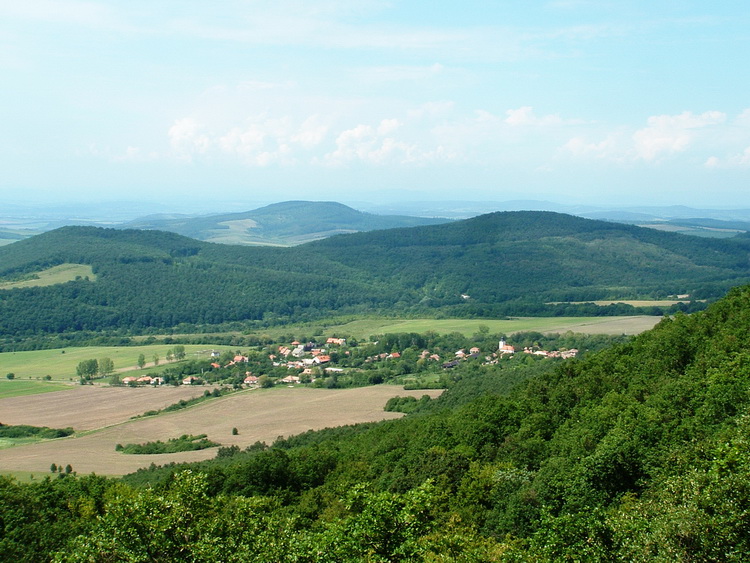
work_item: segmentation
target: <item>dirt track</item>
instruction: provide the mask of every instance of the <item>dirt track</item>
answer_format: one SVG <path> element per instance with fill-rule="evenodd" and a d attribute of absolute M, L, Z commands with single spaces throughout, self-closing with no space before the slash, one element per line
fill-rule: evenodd
<path fill-rule="evenodd" d="M 213 457 L 216 449 L 161 455 L 126 455 L 115 451 L 116 444 L 137 443 L 156 440 L 165 440 L 185 434 L 207 434 L 208 438 L 227 446 L 235 444 L 243 448 L 257 441 L 273 442 L 277 437 L 294 435 L 309 430 L 400 417 L 399 413 L 383 412 L 384 403 L 395 395 L 420 397 L 425 394 L 437 396 L 441 391 L 405 391 L 397 386 L 380 386 L 341 390 L 294 388 L 248 391 L 205 402 L 181 411 L 144 419 L 128 420 L 130 416 L 155 408 L 149 393 L 160 393 L 160 389 L 99 389 L 100 393 L 80 393 L 66 398 L 50 402 L 49 395 L 61 395 L 72 392 L 66 391 L 0 401 L 0 409 L 4 423 L 43 425 L 47 426 L 102 429 L 79 436 L 0 450 L 0 471 L 48 472 L 51 463 L 70 465 L 80 474 L 122 475 L 154 463 L 158 465 L 175 461 L 196 461 Z M 7 416 L 6 402 L 36 398 L 38 404 L 24 403 L 26 408 L 37 410 Z M 111 409 L 90 408 L 94 401 L 108 405 Z M 115 393 L 110 395 L 104 391 L 134 392 L 132 396 Z M 168 398 L 164 396 L 167 405 L 186 397 Z M 56 404 L 64 404 L 65 408 L 53 413 Z M 234 427 L 238 428 L 238 435 L 231 435 Z M 143 401 L 134 403 L 134 396 Z"/>

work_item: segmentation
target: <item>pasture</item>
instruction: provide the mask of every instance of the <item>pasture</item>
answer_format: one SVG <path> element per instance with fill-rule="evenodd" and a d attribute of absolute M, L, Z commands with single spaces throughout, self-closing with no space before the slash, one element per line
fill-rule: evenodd
<path fill-rule="evenodd" d="M 34 279 L 11 282 L 0 282 L 0 289 L 39 287 L 48 286 L 72 281 L 78 278 L 88 278 L 93 281 L 96 277 L 90 265 L 64 263 L 39 272 Z"/>
<path fill-rule="evenodd" d="M 50 392 L 71 388 L 72 385 L 58 382 L 45 381 L 41 382 L 33 380 L 7 380 L 4 376 L 0 381 L 0 399 L 24 396 L 34 394 Z M 0 423 L 4 421 L 0 419 Z"/>
<path fill-rule="evenodd" d="M 4 377 L 6 373 L 15 373 L 16 380 L 43 379 L 49 375 L 53 381 L 78 381 L 76 369 L 80 361 L 107 357 L 112 359 L 116 372 L 138 370 L 137 362 L 140 354 L 144 354 L 148 366 L 154 367 L 154 356 L 159 356 L 159 366 L 168 365 L 164 358 L 174 345 L 159 344 L 157 345 L 114 347 L 75 347 L 59 349 L 0 353 L 0 376 Z M 234 348 L 226 346 L 185 345 L 186 358 L 208 358 L 212 350 L 221 351 Z"/>
<path fill-rule="evenodd" d="M 187 409 L 152 417 L 131 420 L 130 416 L 177 401 L 175 393 L 193 392 L 201 395 L 205 387 L 151 388 L 101 388 L 82 386 L 73 391 L 0 400 L 0 408 L 6 423 L 56 427 L 73 426 L 77 431 L 88 430 L 72 437 L 15 446 L 0 450 L 0 472 L 44 474 L 52 463 L 72 466 L 78 474 L 123 475 L 154 463 L 197 461 L 214 457 L 217 448 L 171 454 L 143 455 L 127 455 L 114 451 L 117 443 L 140 443 L 156 440 L 166 440 L 186 434 L 207 434 L 208 438 L 225 446 L 235 445 L 244 448 L 259 440 L 271 444 L 277 437 L 294 435 L 310 430 L 401 417 L 400 413 L 385 412 L 383 408 L 388 399 L 395 396 L 438 396 L 442 390 L 405 391 L 399 386 L 380 385 L 369 387 L 337 390 L 283 387 L 265 390 L 248 390 L 200 403 Z"/>
<path fill-rule="evenodd" d="M 488 319 L 401 319 L 367 318 L 338 325 L 330 325 L 326 327 L 326 334 L 333 333 L 347 334 L 359 339 L 366 339 L 373 335 L 389 333 L 409 332 L 422 333 L 431 331 L 442 334 L 458 332 L 468 337 L 480 331 L 480 327 L 484 326 L 488 328 L 490 333 L 502 333 L 509 335 L 519 332 L 534 331 L 545 333 L 563 333 L 570 331 L 578 333 L 597 334 L 628 335 L 637 334 L 651 328 L 660 321 L 662 317 L 641 315 L 620 317 L 521 317 L 504 320 Z"/>

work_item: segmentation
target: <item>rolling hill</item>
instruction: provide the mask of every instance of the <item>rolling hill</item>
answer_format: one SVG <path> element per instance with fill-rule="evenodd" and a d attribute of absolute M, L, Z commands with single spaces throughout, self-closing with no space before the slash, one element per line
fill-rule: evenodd
<path fill-rule="evenodd" d="M 160 215 L 143 218 L 123 224 L 121 228 L 164 230 L 200 240 L 219 243 L 257 245 L 290 246 L 339 234 L 402 227 L 440 224 L 449 220 L 395 215 L 378 215 L 361 212 L 342 204 L 333 202 L 289 201 L 270 205 L 252 211 L 196 217 Z"/>
<path fill-rule="evenodd" d="M 556 302 L 655 297 L 686 293 L 696 299 L 719 297 L 730 287 L 750 280 L 750 239 L 705 239 L 546 212 L 500 212 L 446 224 L 340 235 L 289 248 L 235 246 L 203 242 L 168 232 L 65 227 L 0 248 L 0 283 L 27 279 L 60 264 L 87 264 L 96 278 L 82 277 L 52 286 L 0 290 L 0 334 L 7 336 L 81 330 L 170 328 L 181 324 L 202 325 L 236 321 L 283 322 L 317 318 L 334 313 L 410 313 L 484 317 L 529 314 L 607 314 L 604 308 L 546 304 Z"/>

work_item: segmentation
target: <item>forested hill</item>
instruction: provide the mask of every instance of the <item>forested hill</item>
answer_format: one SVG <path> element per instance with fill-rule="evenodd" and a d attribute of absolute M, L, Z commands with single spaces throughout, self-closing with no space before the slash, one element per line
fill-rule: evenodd
<path fill-rule="evenodd" d="M 606 307 L 546 304 L 556 302 L 637 298 L 687 294 L 696 299 L 719 297 L 730 287 L 750 280 L 750 239 L 705 239 L 545 212 L 503 212 L 447 224 L 341 235 L 291 248 L 233 246 L 207 243 L 166 232 L 66 227 L 0 248 L 0 291 L 0 334 L 11 335 L 78 330 L 168 328 L 183 324 L 215 324 L 233 321 L 303 320 L 338 313 L 403 312 L 431 315 L 440 312 L 458 316 L 492 316 L 532 314 L 607 314 Z M 54 266 L 67 263 L 89 265 L 93 275 L 51 286 L 7 289 L 14 280 L 29 279 Z"/>
<path fill-rule="evenodd" d="M 124 224 L 123 228 L 153 229 L 173 232 L 203 241 L 238 244 L 289 246 L 332 236 L 338 234 L 423 225 L 433 225 L 448 222 L 442 219 L 394 215 L 379 215 L 362 212 L 337 202 L 289 201 L 274 204 L 251 211 L 191 218 L 147 217 Z"/>

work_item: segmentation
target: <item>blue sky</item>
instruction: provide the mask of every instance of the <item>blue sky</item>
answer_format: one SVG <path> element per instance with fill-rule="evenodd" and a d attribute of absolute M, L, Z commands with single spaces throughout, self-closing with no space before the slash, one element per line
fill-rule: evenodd
<path fill-rule="evenodd" d="M 246 202 L 304 199 L 348 201 L 449 200 L 493 201 L 541 199 L 565 203 L 682 205 L 725 208 L 750 205 L 750 8 L 745 1 L 589 1 L 585 0 L 513 1 L 250 0 L 202 1 L 0 0 L 0 201 L 141 200 L 145 201 Z"/>

